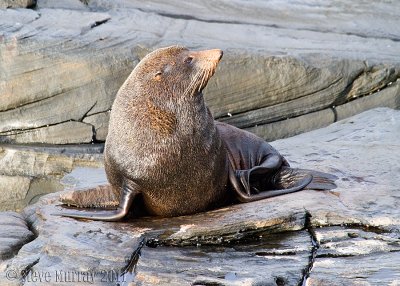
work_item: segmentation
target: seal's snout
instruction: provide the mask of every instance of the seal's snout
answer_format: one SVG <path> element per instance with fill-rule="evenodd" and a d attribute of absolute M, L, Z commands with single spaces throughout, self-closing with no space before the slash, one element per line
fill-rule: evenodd
<path fill-rule="evenodd" d="M 219 63 L 223 55 L 223 51 L 219 49 L 214 49 L 210 50 L 207 50 L 195 52 L 192 52 L 191 55 L 195 58 L 201 61 L 206 61 L 211 62 L 215 64 Z"/>
<path fill-rule="evenodd" d="M 209 55 L 210 60 L 217 62 L 219 62 L 221 60 L 223 55 L 223 51 L 219 49 L 215 49 L 207 51 L 208 53 L 208 57 Z"/>
<path fill-rule="evenodd" d="M 189 86 L 196 86 L 195 90 L 201 92 L 207 84 L 209 79 L 213 76 L 218 65 L 223 55 L 223 51 L 219 49 L 214 49 L 210 50 L 207 50 L 192 52 L 189 53 L 189 57 L 194 60 L 190 62 L 194 65 L 196 73 L 194 77 L 194 81 L 196 84 L 191 83 Z"/>

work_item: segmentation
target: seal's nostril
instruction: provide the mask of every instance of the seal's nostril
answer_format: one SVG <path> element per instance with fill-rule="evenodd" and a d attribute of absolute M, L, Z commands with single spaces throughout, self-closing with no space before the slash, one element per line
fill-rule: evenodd
<path fill-rule="evenodd" d="M 223 56 L 223 51 L 221 49 L 220 52 L 220 53 L 219 59 L 220 61 Z"/>

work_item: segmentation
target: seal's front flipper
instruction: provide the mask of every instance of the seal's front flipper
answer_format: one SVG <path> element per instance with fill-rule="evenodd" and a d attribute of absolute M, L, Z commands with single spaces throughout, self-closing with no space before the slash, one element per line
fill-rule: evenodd
<path fill-rule="evenodd" d="M 244 202 L 249 202 L 295 192 L 302 190 L 312 181 L 313 177 L 309 172 L 298 169 L 294 169 L 289 167 L 283 167 L 278 170 L 271 170 L 271 169 L 258 166 L 248 170 L 242 170 L 230 171 L 229 178 L 234 190 L 235 190 L 239 201 Z"/>
<path fill-rule="evenodd" d="M 120 189 L 116 188 L 109 184 L 105 185 L 100 185 L 93 188 L 79 190 L 75 190 L 60 194 L 60 201 L 64 204 L 69 206 L 73 206 L 79 208 L 93 208 L 110 209 L 118 207 L 121 193 Z"/>
<path fill-rule="evenodd" d="M 75 218 L 96 220 L 107 221 L 117 221 L 123 218 L 127 214 L 132 203 L 136 195 L 139 193 L 137 188 L 132 188 L 125 186 L 123 187 L 123 191 L 121 195 L 119 204 L 117 208 L 112 210 L 89 209 L 79 208 L 66 212 L 62 212 L 56 215 Z"/>

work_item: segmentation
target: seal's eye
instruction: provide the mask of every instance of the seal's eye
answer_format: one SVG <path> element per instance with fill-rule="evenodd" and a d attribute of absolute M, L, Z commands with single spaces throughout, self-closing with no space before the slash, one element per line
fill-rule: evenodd
<path fill-rule="evenodd" d="M 160 81 L 161 79 L 162 73 L 163 72 L 159 71 L 155 74 L 155 77 L 154 75 L 155 80 Z"/>
<path fill-rule="evenodd" d="M 189 64 L 192 62 L 193 58 L 189 56 L 190 57 L 185 58 L 184 63 Z"/>

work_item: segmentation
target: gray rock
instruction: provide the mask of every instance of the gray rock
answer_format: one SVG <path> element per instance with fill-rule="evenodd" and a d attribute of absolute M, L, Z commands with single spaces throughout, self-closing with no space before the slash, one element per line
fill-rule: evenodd
<path fill-rule="evenodd" d="M 69 219 L 52 215 L 60 211 L 57 193 L 42 197 L 38 203 L 24 209 L 24 216 L 30 227 L 38 235 L 35 240 L 24 245 L 15 256 L 0 263 L 0 284 L 11 285 L 22 282 L 26 285 L 35 285 L 34 281 L 25 279 L 20 275 L 21 271 L 30 274 L 24 277 L 33 278 L 40 273 L 49 273 L 51 282 L 61 278 L 59 270 L 71 273 L 78 271 L 97 285 L 113 285 L 117 282 L 126 286 L 130 281 L 135 285 L 180 285 L 190 283 L 228 285 L 258 285 L 262 284 L 293 285 L 348 285 L 356 283 L 364 285 L 395 285 L 399 280 L 399 256 L 395 254 L 400 250 L 400 218 L 398 189 L 400 153 L 399 138 L 400 111 L 384 108 L 378 108 L 332 124 L 328 127 L 271 143 L 287 157 L 292 166 L 329 172 L 338 176 L 338 188 L 330 191 L 318 191 L 308 190 L 256 202 L 231 206 L 191 216 L 171 218 L 129 218 L 123 222 L 111 223 Z M 135 270 L 131 273 L 120 276 L 122 270 L 130 264 Z M 11 270 L 18 274 L 11 282 L 4 277 Z M 82 170 L 70 176 L 83 181 Z M 74 281 L 74 285 L 85 285 L 85 281 Z M 58 281 L 62 285 L 66 285 L 72 281 Z M 141 247 L 141 257 L 134 255 Z M 99 180 L 105 177 L 103 173 L 97 175 Z M 0 227 L 0 239 L 5 236 Z M 103 274 L 107 274 L 105 280 L 101 280 Z M 148 243 L 142 244 L 143 238 Z"/>
<path fill-rule="evenodd" d="M 250 111 L 240 112 L 237 114 L 229 113 L 232 115 L 218 120 L 220 120 L 241 128 L 251 127 L 255 125 L 260 125 L 298 116 L 330 107 L 340 107 L 346 105 L 343 96 L 343 90 L 348 86 L 349 82 L 344 82 L 339 90 L 333 90 L 332 85 L 325 90 L 313 92 L 309 95 L 305 95 L 294 92 L 297 98 L 286 98 L 285 102 L 277 103 L 266 107 L 262 107 L 263 103 L 257 96 L 253 96 L 255 105 L 258 99 L 259 108 L 253 106 Z M 380 84 L 372 85 L 370 90 L 367 84 L 361 86 L 365 89 L 357 88 L 354 84 L 359 82 L 360 76 L 353 82 L 353 86 L 349 94 L 353 94 L 352 99 L 356 98 L 362 94 L 356 95 L 367 90 L 370 95 L 365 98 L 374 98 L 375 100 L 370 99 L 376 104 L 368 109 L 378 107 L 386 107 L 397 108 L 400 106 L 397 104 L 400 100 L 400 95 L 397 82 L 386 88 L 381 93 L 377 92 L 373 94 L 372 86 L 377 89 Z M 385 96 L 393 98 L 389 106 L 388 100 L 381 98 Z M 392 81 L 386 80 L 385 85 Z M 295 78 L 295 73 L 291 75 Z"/>
<path fill-rule="evenodd" d="M 87 7 L 84 2 L 86 1 L 74 0 L 56 0 L 58 1 L 50 0 L 41 0 L 37 3 L 36 7 L 40 9 L 47 8 L 67 9 L 80 10 L 88 10 L 88 7 Z"/>
<path fill-rule="evenodd" d="M 93 126 L 95 130 L 94 134 L 94 138 L 99 141 L 105 141 L 108 131 L 108 125 L 110 114 L 109 112 L 103 112 L 105 113 L 101 113 L 89 116 L 84 118 L 82 122 L 87 123 Z"/>
<path fill-rule="evenodd" d="M 2 195 L 0 202 L 0 208 L 3 210 L 20 209 L 19 201 L 23 200 L 26 196 L 29 190 L 31 182 L 31 178 L 27 177 L 19 176 L 8 176 L 0 175 L 0 191 Z"/>
<path fill-rule="evenodd" d="M 23 176 L 43 178 L 50 176 L 63 176 L 67 173 L 70 173 L 75 167 L 103 167 L 103 145 L 79 145 L 57 146 L 11 145 L 2 144 L 0 147 L 0 174 L 11 176 L 21 175 Z"/>
<path fill-rule="evenodd" d="M 89 1 L 65 0 L 53 2 L 43 1 L 37 10 L 0 10 L 0 43 L 0 132 L 28 133 L 33 129 L 74 121 L 81 122 L 96 121 L 92 136 L 101 141 L 105 138 L 106 117 L 88 118 L 109 111 L 116 92 L 138 61 L 147 52 L 162 46 L 179 44 L 198 49 L 214 47 L 224 49 L 225 55 L 220 67 L 205 93 L 206 100 L 216 118 L 228 121 L 238 126 L 247 127 L 283 120 L 289 117 L 300 116 L 342 104 L 348 100 L 384 89 L 399 77 L 400 47 L 396 10 L 398 3 L 377 3 L 370 1 L 343 5 L 342 1 L 334 1 L 330 4 L 315 3 L 311 6 L 306 3 L 277 3 L 273 1 L 263 1 L 232 3 L 203 0 L 196 4 L 186 3 L 154 1 L 144 4 L 140 1 Z M 71 124 L 62 137 L 68 137 L 80 132 Z M 87 137 L 71 139 L 61 138 L 57 144 L 76 141 L 87 142 Z M 293 134 L 289 131 L 272 137 L 276 138 Z M 34 137 L 27 135 L 23 142 L 33 142 Z M 370 18 L 376 19 L 374 25 L 370 25 Z M 50 134 L 45 139 L 54 137 Z"/>
<path fill-rule="evenodd" d="M 72 172 L 76 169 L 83 168 L 86 175 L 85 180 L 89 182 L 88 172 L 91 168 L 103 166 L 102 147 L 73 146 L 63 147 L 43 147 L 8 145 L 0 145 L 0 210 L 21 210 L 29 204 L 36 202 L 40 196 L 62 190 L 66 184 L 62 179 L 64 175 Z"/>
<path fill-rule="evenodd" d="M 33 7 L 35 6 L 37 1 L 35 0 L 3 0 L 1 1 L 0 2 L 0 9 L 13 8 L 26 8 Z"/>
<path fill-rule="evenodd" d="M 162 246 L 155 248 L 146 247 L 142 249 L 142 254 L 136 267 L 136 272 L 134 277 L 135 285 L 235 285 L 297 285 L 303 276 L 303 265 L 307 265 L 311 248 L 311 242 L 309 234 L 305 231 L 300 231 L 294 235 L 289 233 L 270 234 L 258 235 L 262 237 L 252 242 L 229 245 L 206 246 L 200 245 L 183 247 L 179 248 Z M 160 264 L 160 257 L 166 257 L 166 263 Z M 186 275 L 177 275 L 178 271 Z"/>
<path fill-rule="evenodd" d="M 202 0 L 195 3 L 182 3 L 178 0 L 169 1 L 151 0 L 145 3 L 139 0 L 118 0 L 110 2 L 106 0 L 92 0 L 87 4 L 94 9 L 131 8 L 140 9 L 147 12 L 151 12 L 177 19 L 192 19 L 201 22 L 215 22 L 223 24 L 236 24 L 262 26 L 281 29 L 294 30 L 300 32 L 309 31 L 350 35 L 376 39 L 386 38 L 395 40 L 400 38 L 400 29 L 396 25 L 398 21 L 396 10 L 399 6 L 398 2 L 377 2 L 367 1 L 359 3 L 350 3 L 341 1 L 321 2 L 315 2 L 299 1 L 295 2 L 287 1 L 262 1 L 258 0 L 250 2 L 245 1 L 235 2 L 221 2 L 214 0 Z M 368 24 L 371 18 L 377 19 L 373 25 Z M 355 22 L 348 22 L 349 18 Z M 271 41 L 270 45 L 276 44 Z"/>
<path fill-rule="evenodd" d="M 265 124 L 257 125 L 245 129 L 254 133 L 268 141 L 271 141 L 296 135 L 316 129 L 325 127 L 332 123 L 349 117 L 370 109 L 378 107 L 387 107 L 396 109 L 400 109 L 400 84 L 397 82 L 380 91 L 364 97 L 358 98 L 347 103 L 330 108 L 283 120 L 274 122 L 274 118 L 278 117 L 283 118 L 277 114 L 284 114 L 286 109 L 280 108 L 280 104 L 268 108 L 264 108 L 237 116 L 232 116 L 232 120 L 230 119 L 221 120 L 240 126 L 247 122 L 247 123 L 261 119 L 266 121 L 271 120 L 272 122 Z M 292 104 L 290 103 L 284 103 L 285 106 Z M 279 110 L 277 113 L 275 109 Z"/>
<path fill-rule="evenodd" d="M 376 107 L 387 107 L 395 109 L 400 109 L 400 81 L 397 81 L 386 88 L 382 90 L 371 95 L 362 97 L 345 104 L 341 105 L 335 107 L 336 120 L 341 120 Z"/>
<path fill-rule="evenodd" d="M 22 131 L 12 131 L 8 132 L 0 133 L 0 143 L 37 143 L 60 144 L 66 144 L 89 143 L 93 141 L 93 126 L 85 123 L 71 121 L 50 126 L 32 129 L 28 131 L 20 132 Z"/>
<path fill-rule="evenodd" d="M 307 281 L 307 285 L 317 285 L 315 286 L 330 285 L 336 286 L 343 285 L 397 285 L 400 279 L 398 261 L 398 252 L 388 252 L 386 253 L 374 254 L 366 256 L 361 256 L 342 258 L 324 258 L 318 259 L 314 266 L 315 275 L 314 272 Z"/>
<path fill-rule="evenodd" d="M 34 239 L 34 234 L 29 230 L 25 220 L 20 214 L 13 212 L 0 212 L 0 227 L 1 231 L 0 246 L 0 260 L 7 260 L 16 255 L 20 248 L 25 244 Z"/>

